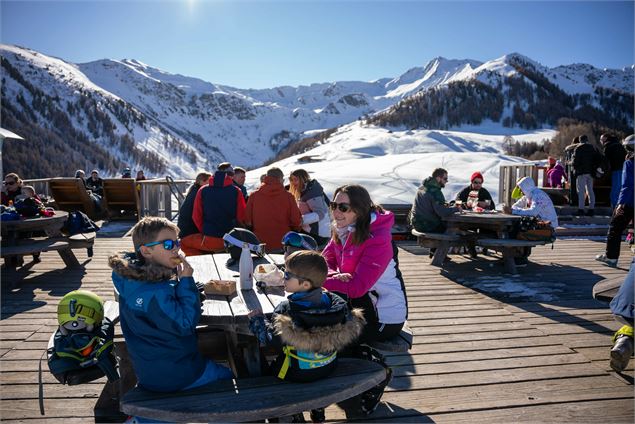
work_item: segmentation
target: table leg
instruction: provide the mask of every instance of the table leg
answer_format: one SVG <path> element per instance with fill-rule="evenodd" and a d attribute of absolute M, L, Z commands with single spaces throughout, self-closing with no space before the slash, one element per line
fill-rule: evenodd
<path fill-rule="evenodd" d="M 440 242 L 434 254 L 433 259 L 431 265 L 439 267 L 443 267 L 442 266 L 449 250 L 450 244 L 448 241 L 440 241 Z"/>
<path fill-rule="evenodd" d="M 64 262 L 66 266 L 70 268 L 77 267 L 79 266 L 79 263 L 76 257 L 70 248 L 68 249 L 58 250 L 58 253 Z"/>
<path fill-rule="evenodd" d="M 502 251 L 505 269 L 506 272 L 512 274 L 517 274 L 517 270 L 516 265 L 514 260 L 515 252 L 514 248 L 503 248 Z"/>
<path fill-rule="evenodd" d="M 238 377 L 256 377 L 262 374 L 261 370 L 260 347 L 256 338 L 251 336 L 241 335 L 234 332 L 228 333 L 227 337 L 230 365 Z"/>

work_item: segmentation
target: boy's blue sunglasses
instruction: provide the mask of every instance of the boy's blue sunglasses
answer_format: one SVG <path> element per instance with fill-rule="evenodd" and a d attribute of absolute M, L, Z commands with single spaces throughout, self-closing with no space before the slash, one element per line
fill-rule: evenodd
<path fill-rule="evenodd" d="M 166 240 L 147 243 L 142 245 L 143 246 L 149 247 L 162 244 L 164 249 L 169 251 L 180 247 L 180 240 L 178 239 L 174 240 L 170 239 L 166 239 Z M 140 250 L 140 246 L 138 250 Z"/>

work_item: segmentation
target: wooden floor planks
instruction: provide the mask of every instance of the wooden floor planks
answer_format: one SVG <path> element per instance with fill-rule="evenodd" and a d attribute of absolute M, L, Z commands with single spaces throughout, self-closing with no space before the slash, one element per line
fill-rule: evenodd
<path fill-rule="evenodd" d="M 625 275 L 630 255 L 625 248 L 619 269 L 609 269 L 591 258 L 604 247 L 601 243 L 582 240 L 556 241 L 554 251 L 549 245 L 534 249 L 530 265 L 517 276 L 503 275 L 500 257 L 492 255 L 473 260 L 457 254 L 444 271 L 431 266 L 426 251 L 410 242 L 400 242 L 400 261 L 409 297 L 409 324 L 415 335 L 411 352 L 387 354 L 387 361 L 394 369 L 394 377 L 378 410 L 364 422 L 507 422 L 520 421 L 549 422 L 572 421 L 633 422 L 633 363 L 622 377 L 611 371 L 608 362 L 611 335 L 619 326 L 613 319 L 607 306 L 593 300 L 591 296 L 592 285 L 606 277 Z M 40 417 L 37 404 L 37 365 L 50 335 L 56 326 L 55 314 L 57 302 L 66 292 L 80 288 L 94 291 L 107 300 L 113 297 L 107 258 L 109 253 L 128 248 L 130 238 L 97 238 L 92 260 L 86 257 L 85 250 L 77 250 L 78 259 L 84 266 L 79 270 L 66 271 L 55 252 L 42 253 L 42 263 L 29 264 L 16 275 L 2 274 L 2 304 L 0 326 L 0 408 L 2 421 L 62 421 L 70 423 L 92 421 L 94 406 L 105 379 L 82 386 L 68 387 L 59 385 L 49 373 L 44 374 L 46 417 Z M 333 421 L 346 420 L 344 412 L 337 406 L 327 408 L 327 419 Z M 21 280 L 13 290 L 8 288 L 14 280 Z"/>

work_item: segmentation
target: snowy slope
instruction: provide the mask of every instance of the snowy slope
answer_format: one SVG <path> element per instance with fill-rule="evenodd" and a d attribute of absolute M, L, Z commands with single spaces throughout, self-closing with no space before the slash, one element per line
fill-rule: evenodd
<path fill-rule="evenodd" d="M 501 154 L 503 141 L 509 130 L 492 123 L 487 126 L 487 134 L 458 131 L 435 131 L 427 130 L 405 131 L 389 131 L 383 128 L 363 126 L 359 123 L 352 123 L 339 129 L 326 143 L 304 153 L 282 160 L 271 165 L 281 168 L 287 177 L 293 169 L 303 168 L 321 183 L 330 197 L 338 186 L 355 183 L 364 185 L 369 191 L 374 201 L 378 203 L 393 204 L 411 203 L 422 180 L 438 167 L 442 167 L 449 171 L 449 183 L 443 191 L 447 199 L 451 199 L 469 183 L 469 178 L 475 170 L 483 173 L 486 187 L 497 201 L 499 166 L 508 163 L 528 162 L 522 159 Z M 538 141 L 555 136 L 554 130 L 540 130 L 532 132 L 514 134 L 514 139 L 520 141 Z M 252 190 L 258 186 L 260 177 L 270 166 L 247 172 L 247 187 Z M 302 163 L 297 159 L 309 156 L 320 162 Z"/>

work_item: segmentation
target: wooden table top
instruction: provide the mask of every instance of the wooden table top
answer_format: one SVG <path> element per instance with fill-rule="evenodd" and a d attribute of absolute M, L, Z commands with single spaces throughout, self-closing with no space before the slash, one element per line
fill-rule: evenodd
<path fill-rule="evenodd" d="M 38 217 L 28 218 L 12 221 L 2 221 L 0 225 L 3 235 L 12 231 L 30 231 L 47 230 L 51 229 L 56 230 L 60 230 L 68 218 L 68 212 L 56 210 L 53 216 L 49 217 Z"/>
<path fill-rule="evenodd" d="M 287 297 L 282 287 L 268 287 L 264 289 L 257 288 L 254 280 L 253 289 L 245 290 L 240 290 L 238 263 L 237 261 L 231 265 L 226 265 L 230 255 L 226 253 L 218 254 L 193 256 L 187 258 L 194 269 L 193 276 L 196 282 L 204 283 L 212 279 L 236 280 L 237 293 L 229 296 L 219 295 L 208 295 L 203 304 L 203 314 L 199 323 L 214 326 L 233 326 L 245 328 L 248 324 L 249 320 L 247 316 L 250 310 L 261 308 L 264 314 L 271 314 L 276 306 Z M 265 258 L 260 258 L 253 256 L 254 267 L 260 264 L 271 263 Z"/>
<path fill-rule="evenodd" d="M 521 216 L 502 213 L 480 212 L 482 213 L 477 212 L 467 211 L 468 212 L 456 213 L 443 218 L 444 221 L 455 223 L 471 223 L 478 224 L 480 223 L 495 224 L 499 223 L 505 225 L 512 223 L 521 219 Z"/>

